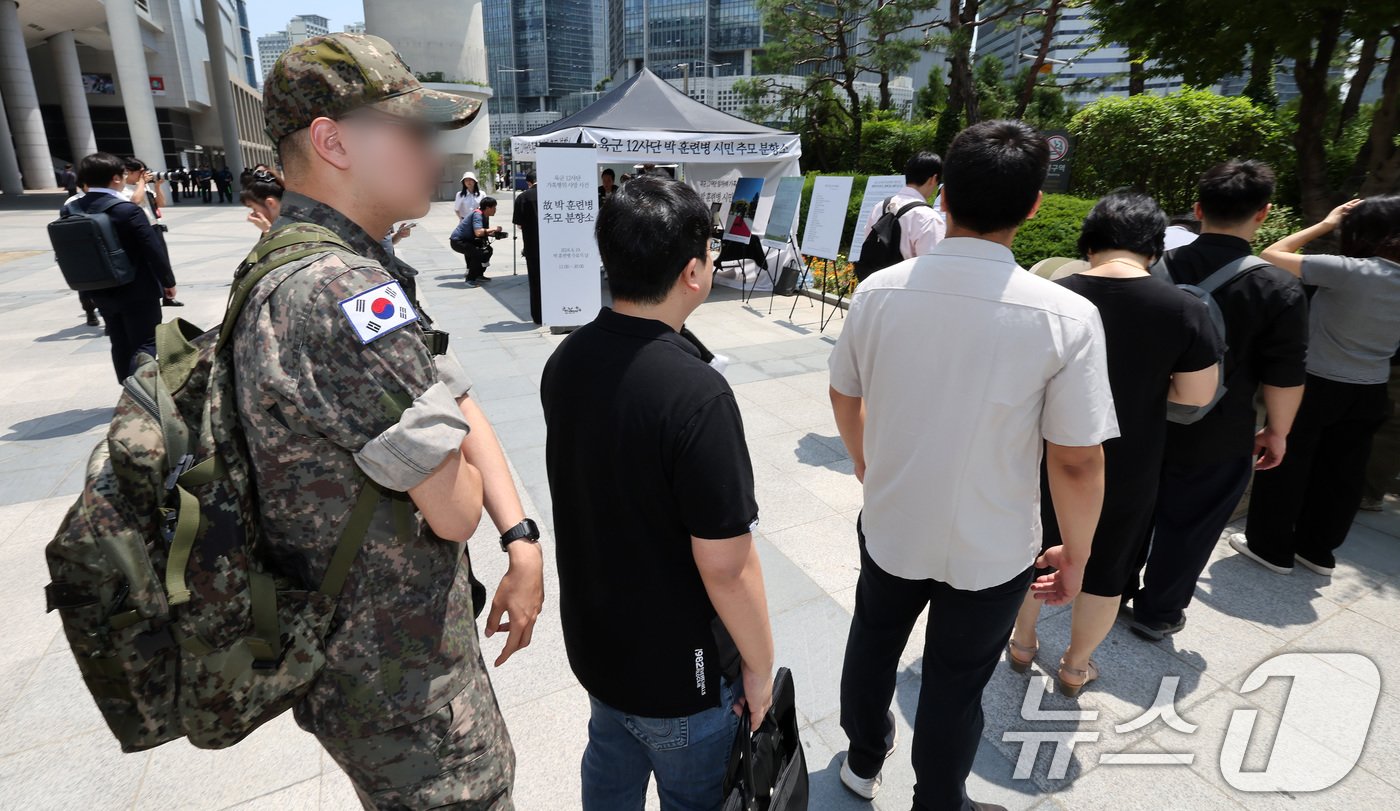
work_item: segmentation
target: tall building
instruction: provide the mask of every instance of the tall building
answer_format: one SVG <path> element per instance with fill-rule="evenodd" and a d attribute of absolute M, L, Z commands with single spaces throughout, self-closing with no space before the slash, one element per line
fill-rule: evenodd
<path fill-rule="evenodd" d="M 592 102 L 599 92 L 594 89 L 608 74 L 607 0 L 482 0 L 487 66 L 494 92 L 490 138 L 499 150 L 508 137 L 573 113 Z"/>
<path fill-rule="evenodd" d="M 445 92 L 467 96 L 482 102 L 483 108 L 467 127 L 442 133 L 439 140 L 445 158 L 443 175 L 439 178 L 438 197 L 448 200 L 455 191 L 461 172 L 473 169 L 476 161 L 486 156 L 489 145 L 489 123 L 493 114 L 486 104 L 493 96 L 483 37 L 483 0 L 461 0 L 453 5 L 452 14 L 444 14 L 439 0 L 365 0 L 365 33 L 383 38 L 393 45 L 404 61 L 426 86 Z"/>
<path fill-rule="evenodd" d="M 611 66 L 614 79 L 623 80 L 644 66 L 697 100 L 732 114 L 741 115 L 746 102 L 732 90 L 736 79 L 762 76 L 776 86 L 799 87 L 814 67 L 798 68 L 783 74 L 757 74 L 755 62 L 767 41 L 757 0 L 612 0 Z M 895 107 L 907 115 L 912 106 L 913 88 L 927 76 L 928 67 L 923 67 L 923 76 L 892 76 L 891 92 Z M 863 98 L 878 98 L 877 76 L 861 76 L 856 89 Z M 925 61 L 942 57 L 937 53 L 924 55 Z M 776 92 L 767 101 L 776 101 Z M 936 12 L 929 11 L 930 21 Z"/>
<path fill-rule="evenodd" d="M 280 56 L 292 46 L 312 37 L 330 33 L 328 19 L 318 15 L 303 14 L 291 18 L 286 29 L 260 36 L 257 41 L 262 77 L 266 77 Z"/>
<path fill-rule="evenodd" d="M 241 0 L 135 0 L 67 0 L 61 3 L 23 3 L 0 0 L 0 93 L 4 101 L 4 115 L 0 116 L 0 190 L 7 194 L 56 186 L 56 169 L 98 150 L 139 157 L 158 172 L 178 165 L 241 168 L 273 157 L 263 129 L 262 95 L 247 78 L 251 55 Z"/>
<path fill-rule="evenodd" d="M 1104 95 L 1127 95 L 1131 59 L 1125 47 L 1101 42 L 1087 6 L 1060 8 L 1046 62 L 1061 86 L 1081 82 L 1066 93 L 1066 99 L 1073 103 L 1086 103 Z M 1021 22 L 989 31 L 990 25 L 979 30 L 975 50 L 975 59 L 995 56 L 1004 65 L 1006 78 L 1015 78 L 1033 61 L 1041 42 L 1042 31 L 1038 27 Z M 1164 93 L 1180 89 L 1181 79 L 1174 77 L 1150 77 L 1145 84 L 1147 92 Z"/>
<path fill-rule="evenodd" d="M 243 55 L 243 75 L 250 87 L 260 87 L 255 60 L 252 40 L 245 0 L 236 0 L 239 40 Z"/>
<path fill-rule="evenodd" d="M 620 35 L 614 35 L 618 48 L 612 59 L 613 74 L 621 78 L 632 75 L 644 65 L 663 78 L 753 76 L 753 59 L 765 40 L 757 0 L 613 0 L 620 8 Z"/>
<path fill-rule="evenodd" d="M 343 33 L 362 34 L 366 33 L 365 23 L 362 21 L 347 24 L 343 29 Z"/>

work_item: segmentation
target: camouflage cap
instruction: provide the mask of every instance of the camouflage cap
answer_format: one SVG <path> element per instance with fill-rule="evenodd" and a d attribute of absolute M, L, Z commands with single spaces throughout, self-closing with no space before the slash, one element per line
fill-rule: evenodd
<path fill-rule="evenodd" d="M 275 145 L 287 135 L 306 127 L 317 117 L 337 118 L 356 109 L 368 106 L 397 117 L 434 123 L 447 130 L 464 126 L 475 117 L 481 102 L 471 98 L 424 88 L 390 44 L 380 37 L 343 33 L 313 37 L 290 47 L 277 61 L 265 81 L 264 106 L 266 130 Z"/>

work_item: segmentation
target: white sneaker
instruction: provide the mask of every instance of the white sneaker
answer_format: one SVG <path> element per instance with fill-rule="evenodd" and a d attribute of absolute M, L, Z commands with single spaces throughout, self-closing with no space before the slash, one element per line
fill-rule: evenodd
<path fill-rule="evenodd" d="M 1300 555 L 1295 555 L 1295 561 L 1317 574 L 1324 576 L 1331 577 L 1334 571 L 1334 567 L 1328 567 L 1313 562 Z"/>
<path fill-rule="evenodd" d="M 1244 533 L 1232 533 L 1228 539 L 1229 545 L 1237 552 L 1263 567 L 1277 574 L 1286 575 L 1293 573 L 1292 567 L 1279 566 L 1264 559 L 1250 550 Z"/>
<path fill-rule="evenodd" d="M 847 760 L 843 760 L 840 775 L 841 780 L 846 788 L 858 796 L 868 800 L 873 800 L 878 793 L 882 780 L 882 773 L 878 774 L 872 778 L 862 778 L 858 776 L 850 769 Z"/>

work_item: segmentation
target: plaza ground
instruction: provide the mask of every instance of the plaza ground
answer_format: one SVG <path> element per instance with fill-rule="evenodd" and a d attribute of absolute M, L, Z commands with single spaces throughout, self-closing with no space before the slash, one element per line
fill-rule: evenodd
<path fill-rule="evenodd" d="M 1162 644 L 1143 642 L 1118 625 L 1096 655 L 1104 675 L 1075 702 L 1043 690 L 1069 635 L 1066 609 L 1047 610 L 1041 624 L 1042 654 L 1029 678 L 999 666 L 985 694 L 986 727 L 968 787 L 972 798 L 1018 809 L 1390 809 L 1400 801 L 1400 581 L 1400 511 L 1392 503 L 1383 514 L 1362 514 L 1330 580 L 1302 570 L 1280 578 L 1237 556 L 1221 541 L 1200 582 L 1185 630 Z M 0 610 L 0 808 L 357 809 L 348 781 L 314 740 L 284 715 L 230 750 L 203 752 L 178 741 L 141 754 L 121 754 L 84 688 L 54 614 L 44 614 L 45 545 L 82 485 L 85 457 L 104 432 L 118 393 L 101 329 L 84 327 L 77 299 L 62 283 L 43 231 L 60 201 L 31 195 L 20 210 L 0 211 L 0 358 Z M 815 306 L 779 298 L 771 316 L 762 297 L 745 306 L 735 291 L 719 288 L 688 324 L 711 348 L 732 358 L 727 374 L 742 407 L 762 517 L 757 539 L 765 570 L 778 664 L 793 669 L 814 811 L 869 808 L 840 787 L 838 775 L 845 740 L 838 723 L 839 675 L 858 574 L 855 524 L 862 495 L 834 426 L 827 398 L 826 358 L 842 325 L 839 315 L 820 333 Z M 488 286 L 467 289 L 461 259 L 446 246 L 455 218 L 442 202 L 399 249 L 419 270 L 422 299 L 476 382 L 473 393 L 492 420 L 517 477 L 527 510 L 544 527 L 547 599 L 531 646 L 491 673 L 517 752 L 516 806 L 524 811 L 559 811 L 578 807 L 578 762 L 586 741 L 587 696 L 569 671 L 560 632 L 538 383 L 544 362 L 561 339 L 529 323 L 523 261 L 512 276 L 510 242 L 499 242 Z M 1224 735 L 1236 710 L 1258 710 L 1253 737 L 1243 756 L 1244 771 L 1266 768 L 1270 743 L 1298 718 L 1281 720 L 1289 683 L 1278 678 L 1243 694 L 1242 681 L 1256 666 L 1278 654 L 1363 653 L 1379 669 L 1381 693 L 1359 763 L 1337 784 L 1321 792 L 1236 790 L 1221 776 Z M 239 207 L 191 204 L 169 208 L 169 242 L 186 308 L 165 312 L 207 327 L 219 321 L 232 271 L 257 237 Z M 922 662 L 922 618 L 902 660 L 894 709 L 901 731 L 901 747 L 888 763 L 876 809 L 908 809 L 913 792 L 909 748 Z M 1294 755 L 1322 770 L 1344 757 L 1347 731 L 1307 723 Z M 1153 706 L 1163 676 L 1176 676 L 1175 709 L 1195 732 L 1177 732 L 1161 720 L 1118 732 Z M 1008 733 L 1081 732 L 1057 762 L 1047 744 L 1024 775 L 1016 767 L 1028 753 Z M 493 588 L 505 565 L 487 521 L 471 545 L 484 582 Z M 1100 761 L 1110 754 L 1192 753 L 1190 764 L 1136 765 Z M 1365 670 L 1335 671 L 1336 696 L 1374 691 L 1374 676 Z M 1043 720 L 1034 708 L 1094 711 L 1093 720 Z M 489 662 L 504 642 L 499 637 L 482 642 Z M 508 196 L 497 221 L 509 222 Z"/>

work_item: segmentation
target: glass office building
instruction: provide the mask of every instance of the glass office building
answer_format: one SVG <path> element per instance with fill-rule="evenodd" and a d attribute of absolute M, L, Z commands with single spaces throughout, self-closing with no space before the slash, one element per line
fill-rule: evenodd
<path fill-rule="evenodd" d="M 607 47 L 608 17 L 600 13 L 606 0 L 483 0 L 483 23 L 489 79 L 493 89 L 490 118 L 492 143 L 499 149 L 503 139 L 571 113 L 594 100 L 594 87 L 605 75 L 606 59 L 599 56 L 596 49 Z"/>

